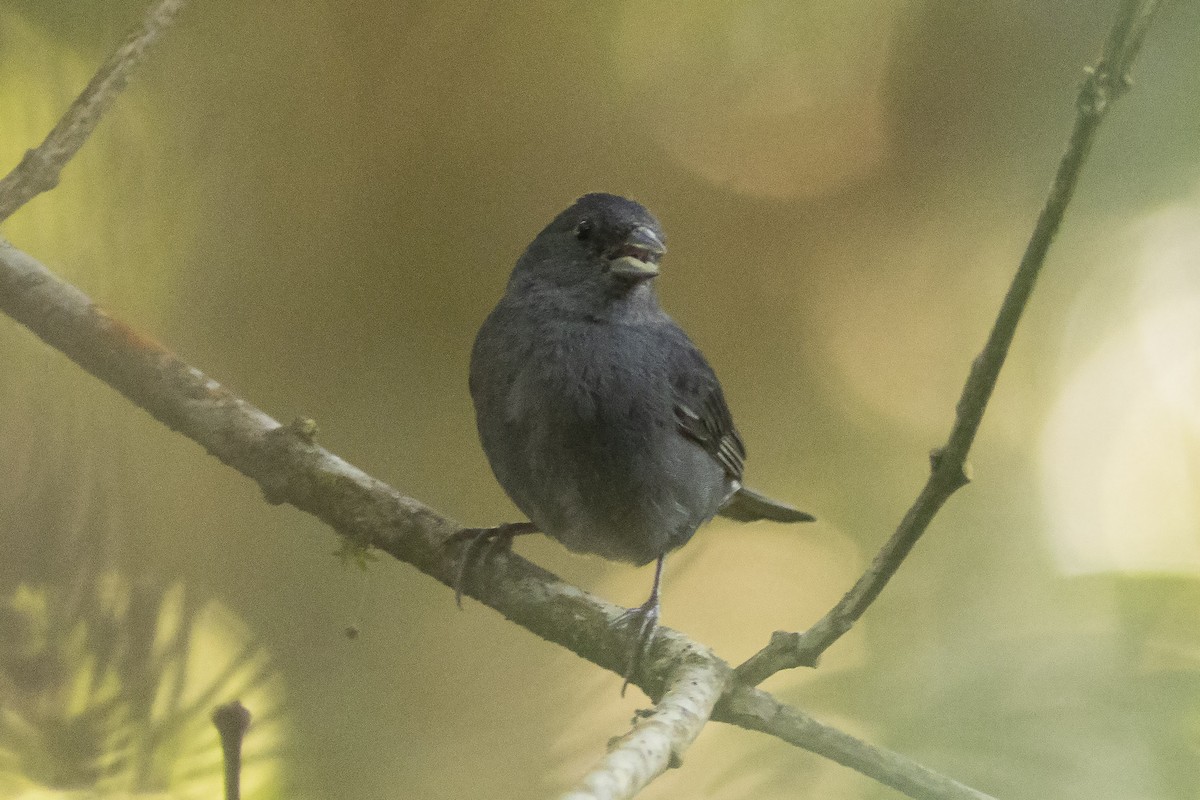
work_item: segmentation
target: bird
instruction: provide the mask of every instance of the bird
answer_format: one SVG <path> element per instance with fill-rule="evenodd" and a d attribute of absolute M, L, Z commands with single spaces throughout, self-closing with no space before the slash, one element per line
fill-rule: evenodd
<path fill-rule="evenodd" d="M 581 197 L 550 221 L 517 260 L 502 296 L 477 333 L 470 359 L 469 384 L 481 444 L 498 483 L 529 521 L 462 530 L 454 539 L 469 541 L 460 564 L 455 597 L 461 606 L 463 573 L 485 542 L 509 544 L 515 535 L 540 531 L 572 550 L 640 566 L 656 561 L 651 593 L 645 603 L 622 614 L 616 624 L 632 628 L 635 642 L 626 663 L 624 691 L 649 650 L 658 627 L 662 573 L 666 555 L 687 543 L 699 527 L 718 514 L 740 521 L 808 522 L 815 517 L 743 486 L 746 445 L 735 426 L 718 378 L 698 347 L 662 309 L 654 290 L 667 240 L 657 219 L 639 202 L 612 194 L 592 193 Z"/>

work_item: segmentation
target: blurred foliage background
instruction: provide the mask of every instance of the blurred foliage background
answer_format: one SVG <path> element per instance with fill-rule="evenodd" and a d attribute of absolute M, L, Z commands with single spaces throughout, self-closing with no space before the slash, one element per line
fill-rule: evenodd
<path fill-rule="evenodd" d="M 822 522 L 803 531 L 715 522 L 668 562 L 664 619 L 738 662 L 780 628 L 802 629 L 842 594 L 915 495 L 1027 237 L 1068 130 L 1081 67 L 1097 55 L 1113 2 L 784 2 L 425 3 L 214 0 L 189 7 L 55 189 L 6 222 L 2 233 L 115 312 L 280 419 L 314 416 L 327 448 L 464 523 L 482 525 L 515 518 L 477 446 L 465 378 L 470 342 L 524 244 L 579 193 L 601 190 L 633 195 L 660 216 L 671 241 L 659 293 L 716 366 L 748 446 L 751 484 L 815 512 Z M 207 711 L 236 695 L 257 715 L 247 744 L 249 798 L 523 798 L 553 795 L 592 762 L 645 698 L 618 698 L 620 680 L 518 629 L 403 565 L 379 560 L 365 573 L 338 564 L 333 533 L 295 510 L 267 506 L 252 485 L 114 394 L 7 319 L 0 326 L 0 794 L 17 798 L 218 796 L 219 754 Z M 826 720 L 1002 798 L 1194 798 L 1200 795 L 1200 98 L 1196 90 L 1198 6 L 1174 3 L 1151 32 L 1134 87 L 1106 124 L 973 451 L 973 483 L 953 499 L 868 617 L 812 671 L 778 675 L 767 686 Z M 41 138 L 144 9 L 144 0 L 9 0 L 0 10 L 0 162 L 5 170 Z M 850 771 L 759 736 L 715 725 L 645 797 L 880 798 L 897 796 Z M 617 603 L 640 602 L 651 573 L 572 554 L 532 536 L 521 552 Z"/>

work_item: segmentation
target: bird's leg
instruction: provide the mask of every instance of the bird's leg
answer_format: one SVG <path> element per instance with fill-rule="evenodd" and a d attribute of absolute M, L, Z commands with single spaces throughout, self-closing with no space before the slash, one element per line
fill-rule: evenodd
<path fill-rule="evenodd" d="M 658 626 L 660 611 L 660 585 L 665 555 L 660 555 L 656 564 L 654 579 L 649 598 L 639 607 L 627 610 L 617 620 L 616 624 L 620 626 L 631 626 L 635 634 L 634 643 L 626 669 L 621 692 L 622 696 L 652 645 Z"/>
<path fill-rule="evenodd" d="M 446 539 L 446 547 L 461 542 L 466 542 L 458 566 L 454 583 L 456 605 L 461 609 L 461 601 L 463 593 L 463 584 L 467 569 L 476 562 L 486 560 L 492 556 L 498 549 L 510 547 L 514 537 L 518 535 L 538 532 L 537 526 L 531 522 L 503 523 L 492 528 L 468 528 L 459 531 Z"/>

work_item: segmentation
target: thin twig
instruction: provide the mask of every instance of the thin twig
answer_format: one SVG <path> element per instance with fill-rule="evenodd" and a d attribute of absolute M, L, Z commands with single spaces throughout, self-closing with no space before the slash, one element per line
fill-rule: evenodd
<path fill-rule="evenodd" d="M 0 309 L 168 426 L 204 446 L 212 455 L 259 483 L 269 502 L 290 504 L 323 520 L 356 547 L 374 547 L 412 565 L 452 588 L 456 582 L 459 550 L 445 545 L 462 527 L 363 472 L 313 442 L 314 424 L 303 419 L 285 427 L 156 343 L 111 317 L 79 290 L 54 276 L 34 259 L 0 239 Z M 614 624 L 624 610 L 566 583 L 512 552 L 498 552 L 470 572 L 464 591 L 530 631 L 622 676 L 632 644 L 630 630 Z M 824 725 L 796 726 L 801 713 L 775 715 L 774 720 L 742 716 L 736 705 L 718 718 L 768 733 L 874 776 L 887 775 L 890 786 L 903 787 L 902 773 L 924 774 L 930 771 L 895 754 L 871 750 L 850 737 L 830 737 Z M 718 673 L 729 668 L 702 645 L 670 628 L 660 627 L 645 664 L 633 680 L 654 700 L 669 690 L 674 665 L 710 657 Z M 920 800 L 962 800 L 963 794 L 911 794 Z M 676 756 L 685 742 L 681 737 L 672 744 Z M 737 687 L 727 687 L 723 697 L 728 698 Z"/>
<path fill-rule="evenodd" d="M 104 114 L 127 84 L 129 79 L 152 45 L 172 22 L 187 0 L 161 0 L 149 9 L 139 27 L 133 31 L 100 68 L 63 117 L 39 146 L 26 152 L 20 163 L 0 181 L 0 222 L 4 221 L 32 198 L 58 185 L 60 172 L 86 141 Z"/>
<path fill-rule="evenodd" d="M 1075 123 L 1044 206 L 984 348 L 973 364 L 957 405 L 955 421 L 946 444 L 931 455 L 932 474 L 895 531 L 851 590 L 823 617 L 803 634 L 776 632 L 768 645 L 737 668 L 738 681 L 754 686 L 782 669 L 815 665 L 821 655 L 857 621 L 885 587 L 947 499 L 968 482 L 963 468 L 1016 330 L 1050 246 L 1060 226 L 1099 125 L 1115 99 L 1131 85 L 1127 74 L 1158 4 L 1155 0 L 1123 0 L 1115 23 L 1107 39 L 1101 59 L 1094 67 L 1088 68 L 1077 99 Z"/>
<path fill-rule="evenodd" d="M 690 654 L 672 668 L 665 693 L 650 713 L 636 720 L 632 730 L 610 744 L 609 751 L 594 769 L 582 778 L 577 787 L 563 796 L 562 800 L 628 800 L 668 768 L 681 766 L 683 751 L 693 742 L 712 715 L 713 707 L 724 692 L 731 676 L 729 666 L 708 654 Z"/>
<path fill-rule="evenodd" d="M 994 800 L 989 796 L 916 763 L 897 753 L 871 745 L 832 727 L 819 722 L 801 711 L 783 704 L 769 694 L 757 688 L 735 684 L 715 709 L 712 719 L 767 733 L 853 769 L 901 792 L 912 798 L 950 800 Z"/>
<path fill-rule="evenodd" d="M 245 734 L 250 725 L 251 715 L 249 711 L 238 699 L 219 706 L 212 711 L 211 719 L 219 734 L 222 746 L 225 770 L 225 800 L 240 800 L 240 783 L 242 746 Z"/>

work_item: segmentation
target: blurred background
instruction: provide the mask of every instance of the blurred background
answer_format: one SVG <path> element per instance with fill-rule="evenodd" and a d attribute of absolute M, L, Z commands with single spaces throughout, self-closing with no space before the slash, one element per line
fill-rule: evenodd
<path fill-rule="evenodd" d="M 466 525 L 515 519 L 477 444 L 465 377 L 471 341 L 525 244 L 558 211 L 587 190 L 629 194 L 657 213 L 670 238 L 659 295 L 714 363 L 749 449 L 748 482 L 820 517 L 806 529 L 713 522 L 667 564 L 664 619 L 738 663 L 780 629 L 804 629 L 842 595 L 914 498 L 1025 243 L 1069 130 L 1081 68 L 1097 56 L 1114 2 L 784 2 L 429 3 L 211 0 L 188 8 L 53 192 L 35 199 L 0 231 L 108 308 L 279 419 L 315 417 L 325 447 Z M 219 754 L 208 710 L 237 696 L 253 711 L 245 786 L 247 798 L 551 798 L 593 762 L 646 698 L 617 696 L 621 680 L 527 633 L 404 565 L 381 558 L 364 572 L 334 559 L 335 535 L 295 509 L 268 506 L 252 484 L 150 418 L 6 318 L 0 325 L 0 797 L 218 797 Z M 1200 98 L 1196 85 L 1200 9 L 1180 2 L 1166 9 L 1135 68 L 1136 85 L 1105 124 L 972 453 L 973 483 L 954 497 L 868 616 L 813 669 L 774 676 L 766 687 L 827 721 L 1002 798 L 1194 798 L 1200 795 Z M 143 11 L 145 0 L 8 0 L 0 10 L 0 169 L 38 142 Z M 897 794 L 839 766 L 757 735 L 714 724 L 645 798 L 894 798 Z M 575 555 L 530 536 L 520 552 L 615 603 L 640 603 L 652 572 Z"/>

